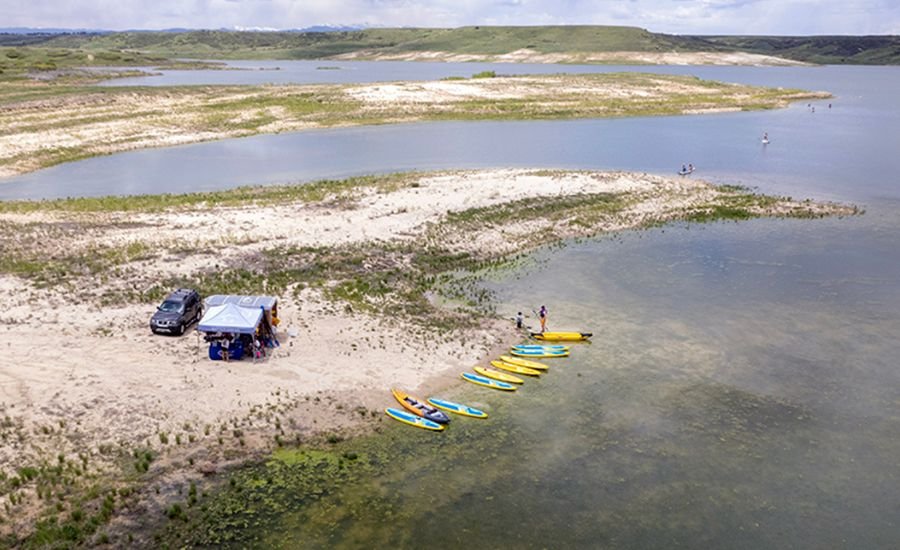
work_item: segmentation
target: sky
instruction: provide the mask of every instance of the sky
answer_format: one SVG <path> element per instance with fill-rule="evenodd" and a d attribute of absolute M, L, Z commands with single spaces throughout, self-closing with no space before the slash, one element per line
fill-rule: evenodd
<path fill-rule="evenodd" d="M 900 0 L 0 0 L 0 27 L 77 28 L 101 29 L 232 28 L 290 29 L 321 25 L 357 25 L 387 27 L 453 27 L 473 25 L 560 25 L 583 24 L 634 26 L 668 34 L 745 34 L 768 35 L 863 34 L 900 34 Z"/>

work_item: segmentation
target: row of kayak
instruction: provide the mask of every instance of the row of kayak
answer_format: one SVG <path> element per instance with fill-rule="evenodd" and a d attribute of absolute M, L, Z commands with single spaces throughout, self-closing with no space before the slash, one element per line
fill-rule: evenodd
<path fill-rule="evenodd" d="M 511 347 L 510 355 L 501 355 L 499 359 L 490 361 L 491 368 L 474 366 L 474 373 L 466 372 L 461 374 L 463 379 L 473 384 L 497 390 L 511 392 L 526 381 L 518 376 L 538 377 L 549 370 L 549 365 L 525 358 L 556 358 L 569 356 L 570 350 L 569 346 L 560 344 L 546 345 L 522 344 Z M 476 408 L 432 397 L 424 401 L 396 388 L 391 393 L 405 410 L 389 407 L 385 411 L 388 416 L 403 423 L 429 430 L 438 431 L 443 430 L 450 421 L 447 412 L 474 418 L 487 418 L 487 413 Z M 584 341 L 591 337 L 590 333 L 571 332 L 569 333 L 531 333 L 536 339 L 556 341 Z"/>

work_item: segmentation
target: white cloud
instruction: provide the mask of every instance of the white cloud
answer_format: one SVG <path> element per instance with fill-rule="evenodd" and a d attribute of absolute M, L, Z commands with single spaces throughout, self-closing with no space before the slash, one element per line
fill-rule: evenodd
<path fill-rule="evenodd" d="M 320 24 L 365 24 L 381 26 L 453 27 L 471 25 L 606 24 L 635 26 L 672 34 L 900 34 L 900 1 L 893 0 L 82 0 L 4 0 L 3 26 L 127 29 L 131 28 L 152 29 L 178 27 L 201 28 L 297 28 Z"/>

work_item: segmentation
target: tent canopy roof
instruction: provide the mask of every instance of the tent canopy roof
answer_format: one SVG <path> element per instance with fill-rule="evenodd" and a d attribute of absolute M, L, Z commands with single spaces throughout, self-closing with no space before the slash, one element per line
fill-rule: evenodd
<path fill-rule="evenodd" d="M 261 307 L 254 308 L 240 307 L 231 303 L 221 304 L 207 309 L 197 327 L 198 332 L 215 332 L 234 333 L 253 334 L 262 319 L 263 311 Z"/>
<path fill-rule="evenodd" d="M 216 306 L 228 303 L 244 307 L 257 309 L 262 306 L 266 311 L 271 311 L 273 306 L 277 305 L 277 298 L 269 296 L 226 295 L 211 295 L 204 300 L 206 307 Z"/>

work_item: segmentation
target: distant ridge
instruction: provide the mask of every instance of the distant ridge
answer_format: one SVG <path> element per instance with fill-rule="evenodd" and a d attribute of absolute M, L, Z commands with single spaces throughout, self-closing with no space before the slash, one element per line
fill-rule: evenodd
<path fill-rule="evenodd" d="M 154 56 L 211 59 L 319 59 L 339 56 L 362 59 L 444 58 L 471 59 L 528 52 L 532 55 L 556 56 L 563 61 L 573 62 L 600 53 L 633 52 L 657 55 L 676 53 L 749 53 L 820 64 L 900 64 L 900 36 L 821 36 L 795 37 L 674 35 L 655 33 L 636 27 L 607 26 L 476 26 L 453 28 L 363 28 L 355 26 L 317 25 L 303 29 L 283 30 L 241 30 L 233 29 L 199 30 L 180 29 L 127 31 L 9 28 L 0 30 L 0 45 L 19 46 L 36 45 L 87 50 L 139 51 Z"/>

